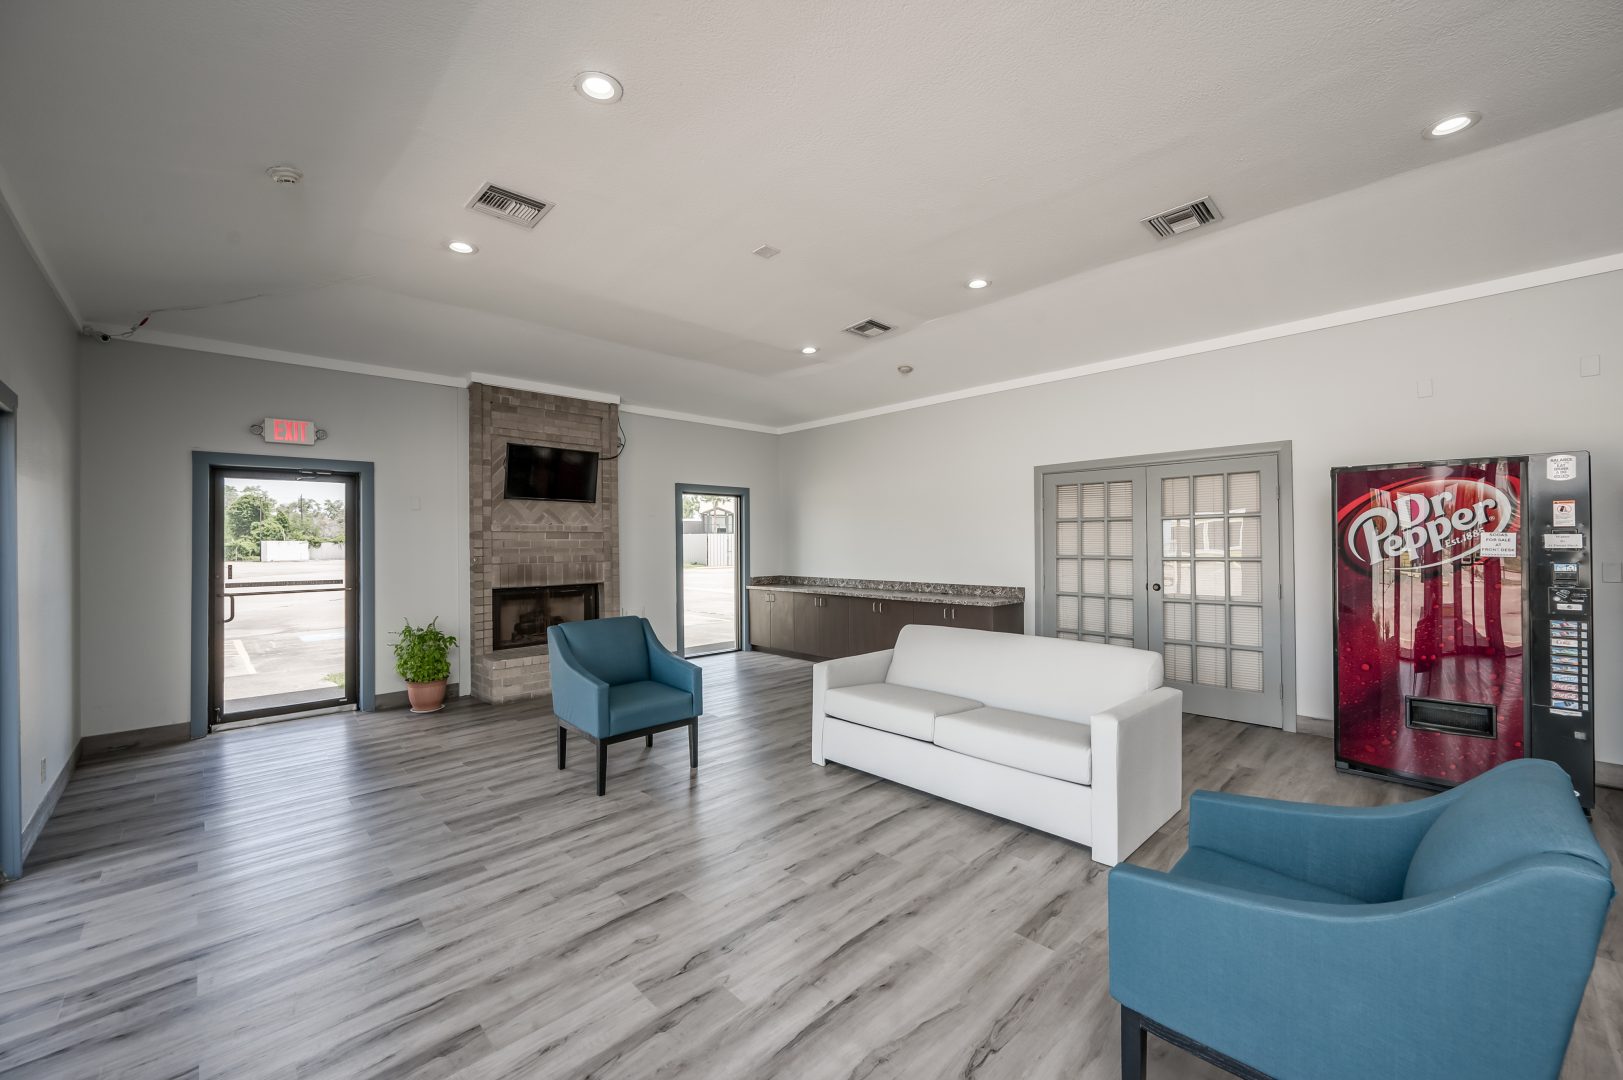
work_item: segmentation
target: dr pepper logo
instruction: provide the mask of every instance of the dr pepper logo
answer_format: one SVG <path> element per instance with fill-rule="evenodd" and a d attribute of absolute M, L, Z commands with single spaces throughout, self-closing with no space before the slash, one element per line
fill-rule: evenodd
<path fill-rule="evenodd" d="M 1374 491 L 1342 508 L 1339 517 L 1342 553 L 1355 564 L 1367 567 L 1408 554 L 1412 569 L 1438 566 L 1471 556 L 1481 547 L 1483 534 L 1510 530 L 1518 513 L 1515 496 L 1482 480 L 1456 477 L 1416 479 Z"/>

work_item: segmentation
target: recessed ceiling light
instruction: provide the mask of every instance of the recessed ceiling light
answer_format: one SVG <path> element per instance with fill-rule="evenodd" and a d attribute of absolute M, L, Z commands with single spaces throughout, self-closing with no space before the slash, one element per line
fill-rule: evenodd
<path fill-rule="evenodd" d="M 818 351 L 818 347 L 809 345 L 803 347 L 801 350 L 802 354 L 807 355 L 815 355 Z"/>
<path fill-rule="evenodd" d="M 973 278 L 967 282 L 967 287 L 971 289 L 983 289 L 989 285 L 989 280 L 982 278 Z"/>
<path fill-rule="evenodd" d="M 446 246 L 453 252 L 465 255 L 476 253 L 477 249 L 475 245 L 464 241 L 451 241 Z"/>
<path fill-rule="evenodd" d="M 1424 138 L 1433 139 L 1440 138 L 1463 131 L 1481 121 L 1481 115 L 1475 112 L 1467 112 L 1448 117 L 1439 121 L 1422 134 Z"/>
<path fill-rule="evenodd" d="M 620 100 L 623 94 L 623 88 L 620 82 L 612 76 L 602 72 L 589 71 L 578 74 L 574 85 L 578 92 L 592 101 L 602 103 L 612 103 Z"/>

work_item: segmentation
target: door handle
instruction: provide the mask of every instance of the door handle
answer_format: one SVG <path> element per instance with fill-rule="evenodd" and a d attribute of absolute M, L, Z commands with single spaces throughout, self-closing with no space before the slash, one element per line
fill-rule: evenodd
<path fill-rule="evenodd" d="M 227 602 L 229 613 L 222 618 L 222 625 L 232 622 L 235 617 L 235 604 L 236 596 L 227 594 L 223 597 Z"/>
<path fill-rule="evenodd" d="M 1150 589 L 1155 592 L 1159 592 L 1162 591 L 1162 585 L 1159 583 L 1153 583 L 1150 585 Z"/>

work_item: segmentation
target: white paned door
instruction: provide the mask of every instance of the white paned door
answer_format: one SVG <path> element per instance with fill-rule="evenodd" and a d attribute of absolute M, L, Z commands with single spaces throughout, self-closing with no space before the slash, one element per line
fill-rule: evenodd
<path fill-rule="evenodd" d="M 1063 638 L 1144 648 L 1147 599 L 1141 584 L 1148 569 L 1138 523 L 1143 517 L 1144 478 L 1142 469 L 1123 469 L 1049 476 L 1045 486 L 1046 531 L 1044 565 L 1044 592 L 1052 602 L 1044 606 L 1041 633 Z"/>
<path fill-rule="evenodd" d="M 1277 461 L 1273 454 L 1046 475 L 1044 488 L 1043 601 L 1040 634 L 1149 649 L 1163 654 L 1166 683 L 1183 691 L 1185 711 L 1274 727 L 1283 726 L 1280 633 L 1281 609 Z"/>

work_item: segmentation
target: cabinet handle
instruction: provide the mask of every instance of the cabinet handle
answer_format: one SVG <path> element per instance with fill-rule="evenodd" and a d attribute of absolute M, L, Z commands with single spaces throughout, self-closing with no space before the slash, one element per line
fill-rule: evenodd
<path fill-rule="evenodd" d="M 956 622 L 956 609 L 953 609 L 951 615 L 951 619 Z"/>

